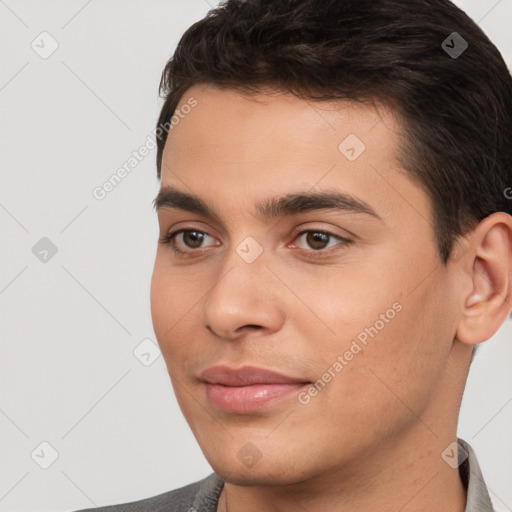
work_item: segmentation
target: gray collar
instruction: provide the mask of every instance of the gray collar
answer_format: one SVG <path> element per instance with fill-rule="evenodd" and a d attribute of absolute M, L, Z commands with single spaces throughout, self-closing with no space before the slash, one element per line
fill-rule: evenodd
<path fill-rule="evenodd" d="M 462 481 L 467 492 L 467 499 L 465 512 L 492 512 L 494 511 L 487 487 L 484 480 L 475 454 L 471 446 L 462 439 L 458 439 L 459 451 L 459 459 L 466 458 L 459 466 L 459 471 Z M 465 456 L 467 453 L 467 459 Z"/>

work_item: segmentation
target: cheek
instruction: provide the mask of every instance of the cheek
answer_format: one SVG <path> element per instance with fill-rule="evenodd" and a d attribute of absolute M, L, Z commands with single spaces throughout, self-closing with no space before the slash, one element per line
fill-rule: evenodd
<path fill-rule="evenodd" d="M 349 265 L 341 265 L 335 268 L 320 268 L 307 272 L 296 272 L 280 273 L 288 283 L 293 284 L 293 291 L 296 297 L 291 297 L 287 302 L 287 314 L 293 329 L 297 328 L 304 334 L 303 339 L 321 355 L 341 354 L 350 348 L 352 340 L 356 339 L 360 341 L 363 347 L 366 340 L 383 337 L 383 335 L 402 313 L 402 305 L 404 294 L 400 285 L 394 280 L 389 278 L 382 269 L 371 269 L 350 261 Z"/>
<path fill-rule="evenodd" d="M 352 337 L 363 349 L 347 365 L 337 386 L 337 392 L 330 397 L 337 404 L 345 402 L 352 405 L 348 414 L 355 423 L 365 417 L 364 424 L 373 425 L 373 434 L 380 433 L 384 430 L 390 431 L 415 421 L 416 417 L 422 417 L 436 401 L 443 376 L 445 362 L 449 355 L 451 344 L 448 324 L 442 325 L 437 322 L 438 313 L 442 306 L 436 299 L 437 293 L 419 293 L 415 296 L 402 296 L 400 300 L 401 310 L 382 328 L 375 320 L 382 311 L 376 309 L 370 321 L 371 328 L 364 329 L 366 345 L 360 344 L 357 335 Z M 346 408 L 343 413 L 346 418 L 347 412 Z"/>
<path fill-rule="evenodd" d="M 200 281 L 186 276 L 184 272 L 178 267 L 174 267 L 166 262 L 165 252 L 163 250 L 161 254 L 157 253 L 151 283 L 151 311 L 155 330 L 165 333 L 181 320 L 192 307 L 201 295 L 200 285 Z"/>
<path fill-rule="evenodd" d="M 175 330 L 179 327 L 180 322 L 186 317 L 187 310 L 190 310 L 190 306 L 184 294 L 184 290 L 176 276 L 167 269 L 157 257 L 154 269 L 151 284 L 151 313 L 154 330 L 164 356 L 169 347 L 171 340 L 173 339 Z"/>
<path fill-rule="evenodd" d="M 378 424 L 380 415 L 392 404 L 397 410 L 402 408 L 406 417 L 409 413 L 397 396 L 424 409 L 433 394 L 450 347 L 449 324 L 441 325 L 438 321 L 439 315 L 447 306 L 441 298 L 443 292 L 438 283 L 428 281 L 411 293 L 420 280 L 415 269 L 391 274 L 383 269 L 372 272 L 359 272 L 352 267 L 350 272 L 340 269 L 335 278 L 314 280 L 299 277 L 294 281 L 296 294 L 307 298 L 318 318 L 296 305 L 293 321 L 301 332 L 307 354 L 315 351 L 317 378 L 329 381 L 324 388 L 332 388 L 332 392 L 322 393 L 329 406 L 324 410 L 339 411 L 344 416 L 353 415 L 355 421 L 358 414 L 374 415 Z M 350 408 L 340 409 L 340 403 L 351 403 Z"/>
<path fill-rule="evenodd" d="M 154 331 L 168 369 L 176 376 L 183 373 L 189 359 L 201 352 L 204 347 L 200 343 L 201 331 L 201 323 L 200 310 L 202 302 L 201 298 L 206 294 L 208 287 L 203 280 L 195 279 L 185 275 L 179 268 L 171 269 L 157 259 L 152 276 L 150 296 L 151 302 L 151 313 Z"/>
<path fill-rule="evenodd" d="M 154 330 L 160 344 L 166 330 L 170 328 L 169 316 L 169 312 L 172 312 L 174 308 L 172 303 L 174 295 L 170 286 L 169 280 L 162 271 L 157 257 L 154 268 L 151 282 L 150 295 L 151 313 Z"/>

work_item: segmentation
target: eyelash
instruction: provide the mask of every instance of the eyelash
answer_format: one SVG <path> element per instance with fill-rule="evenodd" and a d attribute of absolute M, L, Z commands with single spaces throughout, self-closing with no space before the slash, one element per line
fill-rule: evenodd
<path fill-rule="evenodd" d="M 185 256 L 192 253 L 201 251 L 201 249 L 192 249 L 188 251 L 182 251 L 175 246 L 173 242 L 175 237 L 181 233 L 192 232 L 196 232 L 201 234 L 208 235 L 206 232 L 194 229 L 181 229 L 168 233 L 158 241 L 162 244 L 167 244 L 171 246 L 175 254 L 179 256 Z M 354 243 L 352 240 L 340 236 L 326 230 L 310 229 L 308 230 L 304 230 L 294 233 L 294 240 L 307 233 L 320 233 L 339 240 L 340 243 L 335 246 L 341 245 L 346 247 Z M 303 249 L 299 249 L 306 252 L 315 257 L 320 257 L 328 255 L 333 252 L 333 247 L 326 249 L 309 249 L 311 250 Z"/>

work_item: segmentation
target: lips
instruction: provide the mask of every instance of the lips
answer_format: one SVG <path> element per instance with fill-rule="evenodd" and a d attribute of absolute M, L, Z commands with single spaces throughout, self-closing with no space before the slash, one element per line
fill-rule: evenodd
<path fill-rule="evenodd" d="M 207 383 L 224 385 L 225 386 L 246 386 L 258 384 L 289 384 L 306 383 L 305 379 L 290 377 L 280 373 L 264 369 L 254 367 L 246 366 L 238 369 L 230 368 L 226 366 L 215 366 L 204 371 L 199 378 Z"/>
<path fill-rule="evenodd" d="M 274 371 L 248 366 L 236 369 L 225 366 L 214 366 L 201 373 L 200 380 L 205 384 L 207 397 L 211 404 L 220 409 L 230 412 L 252 412 L 268 406 L 297 392 L 311 383 L 304 379 L 285 375 Z"/>

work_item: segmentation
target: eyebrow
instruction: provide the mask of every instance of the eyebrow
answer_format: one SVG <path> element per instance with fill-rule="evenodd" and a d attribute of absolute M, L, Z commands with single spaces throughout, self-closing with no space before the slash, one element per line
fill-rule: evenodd
<path fill-rule="evenodd" d="M 256 204 L 256 211 L 259 216 L 265 219 L 270 219 L 282 216 L 289 216 L 301 213 L 319 210 L 332 210 L 355 214 L 366 214 L 382 221 L 380 216 L 365 202 L 348 193 L 336 191 L 325 191 L 319 192 L 292 193 L 264 200 Z M 204 216 L 215 220 L 220 221 L 220 216 L 200 198 L 194 195 L 180 191 L 172 187 L 166 186 L 161 188 L 153 202 L 154 207 L 157 212 L 163 207 L 179 209 Z"/>

